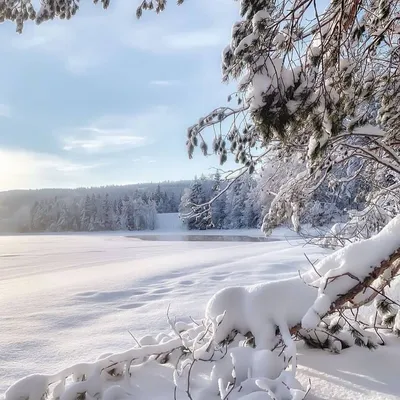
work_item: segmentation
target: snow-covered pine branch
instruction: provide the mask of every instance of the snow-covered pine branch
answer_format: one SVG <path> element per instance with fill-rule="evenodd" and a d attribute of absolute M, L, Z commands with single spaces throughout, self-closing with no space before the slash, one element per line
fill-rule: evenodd
<path fill-rule="evenodd" d="M 317 212 L 318 207 L 314 207 L 315 191 L 327 184 L 332 188 L 347 190 L 345 183 L 360 176 L 377 198 L 381 192 L 377 187 L 377 175 L 383 170 L 397 178 L 400 172 L 400 147 L 398 119 L 399 107 L 398 98 L 399 78 L 398 59 L 399 19 L 400 3 L 387 1 L 369 2 L 359 0 L 352 2 L 333 2 L 324 10 L 318 9 L 313 1 L 278 2 L 273 4 L 267 1 L 257 2 L 243 0 L 240 4 L 241 18 L 233 27 L 231 41 L 222 53 L 223 79 L 237 81 L 237 92 L 228 99 L 237 101 L 238 107 L 218 108 L 199 120 L 188 132 L 188 149 L 191 157 L 196 145 L 207 149 L 207 127 L 219 125 L 213 132 L 226 132 L 214 135 L 212 148 L 223 164 L 231 152 L 236 161 L 254 171 L 254 155 L 258 148 L 274 147 L 281 158 L 287 158 L 292 161 L 299 157 L 304 161 L 303 172 L 297 178 L 290 176 L 282 184 L 264 221 L 265 232 L 291 218 L 297 230 L 301 219 L 307 219 L 306 213 Z M 343 176 L 339 169 L 347 169 L 352 164 L 357 164 L 359 169 Z"/>
<path fill-rule="evenodd" d="M 11 21 L 15 23 L 17 32 L 22 33 L 25 22 L 29 20 L 34 21 L 37 25 L 56 18 L 69 20 L 77 13 L 80 7 L 79 0 L 42 0 L 39 7 L 36 1 L 29 0 L 0 0 L 0 23 L 6 21 Z M 158 13 L 164 10 L 166 5 L 166 0 L 144 0 L 140 3 L 138 0 L 138 7 L 135 14 L 139 18 L 144 10 L 153 10 Z M 109 7 L 111 0 L 90 0 L 95 4 L 100 3 L 105 10 Z M 183 0 L 178 0 L 178 4 L 182 4 Z"/>

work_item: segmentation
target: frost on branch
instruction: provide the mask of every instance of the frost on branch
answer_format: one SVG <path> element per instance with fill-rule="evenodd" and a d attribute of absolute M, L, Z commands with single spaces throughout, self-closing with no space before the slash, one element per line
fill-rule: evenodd
<path fill-rule="evenodd" d="M 377 100 L 381 102 L 379 124 L 386 126 L 389 137 L 395 122 L 397 72 L 389 72 L 389 64 L 383 67 L 381 55 L 390 59 L 399 50 L 383 45 L 398 35 L 396 14 L 399 10 L 398 2 L 381 1 L 377 10 L 375 3 L 367 4 L 363 1 L 347 2 L 332 2 L 324 11 L 317 11 L 311 2 L 294 1 L 290 3 L 242 0 L 240 6 L 242 19 L 233 25 L 230 44 L 222 51 L 222 70 L 224 80 L 235 79 L 238 83 L 237 101 L 244 106 L 232 112 L 238 114 L 247 109 L 254 124 L 252 136 L 264 144 L 275 138 L 290 143 L 297 141 L 303 135 L 308 143 L 308 155 L 310 159 L 317 157 L 331 139 L 346 129 L 346 118 L 355 119 L 359 125 L 367 122 L 364 115 L 358 111 L 360 106 Z M 213 116 L 211 112 L 192 132 L 195 136 L 206 127 Z M 224 113 L 212 123 L 218 123 L 228 118 L 230 113 Z M 378 76 L 375 72 L 387 67 L 386 74 Z M 368 59 L 369 67 L 364 67 Z M 240 123 L 234 124 L 239 129 Z"/>

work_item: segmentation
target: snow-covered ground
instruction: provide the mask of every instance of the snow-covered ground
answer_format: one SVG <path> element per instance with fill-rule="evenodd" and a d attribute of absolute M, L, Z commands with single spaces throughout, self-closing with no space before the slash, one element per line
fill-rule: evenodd
<path fill-rule="evenodd" d="M 155 230 L 133 231 L 100 231 L 88 232 L 84 231 L 80 232 L 55 232 L 33 233 L 15 234 L 19 236 L 30 236 L 34 235 L 49 236 L 56 236 L 60 235 L 67 236 L 71 235 L 76 236 L 115 236 L 119 237 L 124 236 L 142 238 L 146 239 L 150 236 L 154 240 L 176 240 L 180 241 L 185 240 L 208 240 L 200 238 L 203 236 L 207 238 L 211 236 L 211 241 L 222 240 L 224 236 L 228 240 L 233 237 L 235 241 L 245 240 L 248 238 L 257 238 L 264 241 L 268 240 L 285 240 L 289 241 L 300 238 L 293 230 L 286 227 L 281 227 L 277 228 L 273 231 L 271 236 L 267 239 L 260 229 L 255 228 L 249 229 L 218 229 L 196 230 L 187 230 L 179 217 L 179 213 L 165 213 L 157 215 L 156 226 Z M 316 230 L 306 226 L 303 227 L 305 236 L 316 234 Z M 0 236 L 8 236 L 10 233 L 0 233 Z"/>
<path fill-rule="evenodd" d="M 119 351 L 132 347 L 135 343 L 129 332 L 138 337 L 168 329 L 166 310 L 171 304 L 170 315 L 202 317 L 207 300 L 218 290 L 226 286 L 249 284 L 295 276 L 298 270 L 309 268 L 304 253 L 313 261 L 323 256 L 323 250 L 316 247 L 304 247 L 302 241 L 273 241 L 264 243 L 209 241 L 146 241 L 114 235 L 57 235 L 43 236 L 0 236 L 0 397 L 9 384 L 30 373 L 51 373 L 77 362 L 95 360 L 101 353 Z M 372 352 L 354 347 L 336 355 L 299 346 L 300 380 L 306 384 L 311 379 L 313 399 L 400 399 L 400 381 L 398 377 L 398 364 L 400 349 L 393 338 L 388 345 Z M 155 385 L 150 385 L 143 399 L 153 398 Z M 172 393 L 161 398 L 174 398 Z"/>

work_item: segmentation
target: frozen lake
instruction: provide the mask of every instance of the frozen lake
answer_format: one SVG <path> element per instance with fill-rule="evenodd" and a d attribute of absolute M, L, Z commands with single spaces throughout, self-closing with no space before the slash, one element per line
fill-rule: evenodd
<path fill-rule="evenodd" d="M 164 235 L 150 234 L 144 235 L 137 234 L 130 236 L 126 236 L 129 238 L 138 239 L 148 241 L 180 241 L 203 242 L 268 242 L 281 240 L 276 238 L 270 238 L 259 236 L 231 235 L 219 235 L 215 234 L 199 235 L 194 234 L 188 235 L 182 234 L 176 235 L 178 234 Z"/>

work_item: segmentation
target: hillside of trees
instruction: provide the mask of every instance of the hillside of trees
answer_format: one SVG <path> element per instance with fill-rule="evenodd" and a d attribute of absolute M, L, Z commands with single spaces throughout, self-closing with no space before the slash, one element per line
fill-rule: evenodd
<path fill-rule="evenodd" d="M 24 191 L 12 191 L 0 193 L 0 232 L 52 232 L 75 231 L 128 230 L 154 229 L 156 213 L 178 212 L 180 198 L 184 188 L 190 186 L 190 181 L 155 183 L 121 186 L 110 186 L 95 188 L 63 189 L 48 189 Z"/>
<path fill-rule="evenodd" d="M 210 181 L 203 178 L 197 179 L 196 177 L 191 186 L 184 190 L 179 208 L 180 214 L 188 229 L 231 229 L 254 228 L 260 227 L 263 208 L 261 202 L 257 201 L 254 197 L 259 188 L 258 185 L 260 181 L 248 174 L 243 175 L 238 179 L 233 180 L 231 183 L 221 180 L 221 175 L 217 172 Z M 191 215 L 193 208 L 211 201 L 210 209 L 206 209 L 198 214 Z"/>
<path fill-rule="evenodd" d="M 260 169 L 251 175 L 247 170 L 231 179 L 224 179 L 219 172 L 207 177 L 203 175 L 191 181 L 169 182 L 165 183 L 73 189 L 51 189 L 24 191 L 13 191 L 0 193 L 0 232 L 61 232 L 131 230 L 154 230 L 157 213 L 179 213 L 188 230 L 260 228 L 272 214 L 277 220 L 270 220 L 271 229 L 276 226 L 291 223 L 297 231 L 305 224 L 326 229 L 334 224 L 345 224 L 344 232 L 354 225 L 354 215 L 360 220 L 360 212 L 366 208 L 370 197 L 374 194 L 374 183 L 362 174 L 350 180 L 344 178 L 358 168 L 357 163 L 352 164 L 346 172 L 337 167 L 333 169 L 332 173 L 336 180 L 335 186 L 326 182 L 315 190 L 310 196 L 303 198 L 296 214 L 290 214 L 290 210 L 285 210 L 285 215 L 274 214 L 274 208 L 281 200 L 279 192 L 286 194 L 285 190 L 296 191 L 295 179 L 299 172 L 306 169 L 305 162 L 293 158 L 285 160 L 274 154 L 268 158 Z M 374 220 L 375 226 L 368 226 L 369 231 L 364 232 L 366 237 L 385 224 L 387 214 L 397 205 L 389 202 L 382 205 L 379 211 L 380 220 Z M 391 184 L 390 177 L 386 176 L 385 182 L 381 179 L 380 185 Z"/>
<path fill-rule="evenodd" d="M 281 200 L 281 194 L 290 191 L 300 195 L 301 187 L 296 186 L 296 178 L 298 174 L 306 170 L 306 162 L 296 158 L 280 159 L 277 154 L 272 154 L 256 173 L 251 174 L 246 170 L 241 174 L 230 180 L 222 180 L 218 172 L 209 181 L 204 178 L 195 179 L 191 185 L 184 190 L 179 208 L 180 213 L 189 229 L 227 229 L 260 228 L 267 219 L 276 216 L 275 220 L 270 220 L 271 231 L 274 227 L 284 224 L 289 224 L 299 231 L 304 224 L 313 227 L 323 227 L 324 232 L 334 224 L 344 225 L 348 228 L 353 222 L 355 215 L 360 222 L 360 214 L 366 208 L 375 189 L 375 183 L 362 174 L 353 179 L 345 179 L 349 174 L 353 175 L 359 166 L 356 162 L 349 166 L 348 170 L 343 171 L 340 167 L 334 167 L 332 173 L 335 180 L 334 184 L 326 182 L 318 187 L 309 195 L 301 199 L 301 204 L 294 214 L 291 209 L 283 209 L 284 213 L 274 215 L 274 209 Z M 359 232 L 367 237 L 384 225 L 385 220 L 390 212 L 394 213 L 393 204 L 389 203 L 381 206 L 380 210 L 381 221 L 375 221 L 376 227 L 370 227 L 371 231 Z M 390 177 L 385 177 L 386 183 L 381 179 L 380 185 L 390 184 Z"/>

